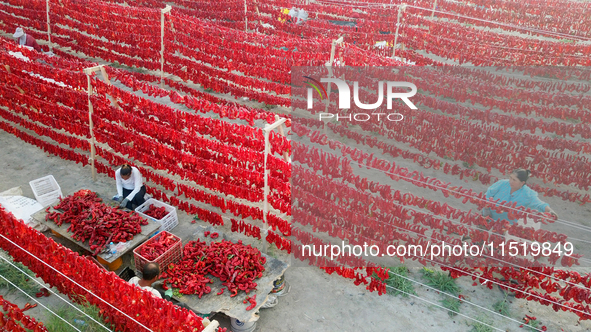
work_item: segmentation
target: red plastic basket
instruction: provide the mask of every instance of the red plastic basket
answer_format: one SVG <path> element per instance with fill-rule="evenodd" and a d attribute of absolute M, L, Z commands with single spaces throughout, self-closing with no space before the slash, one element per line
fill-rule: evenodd
<path fill-rule="evenodd" d="M 148 263 L 154 262 L 159 264 L 162 273 L 164 272 L 168 265 L 172 263 L 176 263 L 178 261 L 182 258 L 182 242 L 180 238 L 175 235 L 165 231 L 163 231 L 158 234 L 147 241 L 138 247 L 134 249 L 134 258 L 136 271 L 141 272 L 143 271 L 143 266 Z M 152 241 L 156 241 L 165 234 L 172 235 L 177 241 L 164 253 L 155 259 L 151 261 L 145 258 L 139 254 L 142 247 L 152 242 Z"/>

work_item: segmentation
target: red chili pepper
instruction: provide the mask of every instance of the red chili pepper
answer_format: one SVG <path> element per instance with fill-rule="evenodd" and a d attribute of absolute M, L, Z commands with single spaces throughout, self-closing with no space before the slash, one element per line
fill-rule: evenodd
<path fill-rule="evenodd" d="M 72 238 L 83 243 L 88 240 L 88 245 L 95 255 L 99 253 L 109 242 L 120 242 L 132 240 L 134 235 L 141 233 L 141 225 L 146 225 L 147 221 L 135 213 L 126 212 L 119 210 L 114 210 L 110 207 L 102 203 L 97 194 L 88 190 L 81 190 L 65 198 L 60 198 L 60 202 L 53 208 L 58 211 L 51 213 L 46 216 L 46 220 L 53 220 L 58 226 L 64 223 L 71 223 L 67 230 L 73 233 Z"/>
<path fill-rule="evenodd" d="M 167 216 L 169 212 L 167 212 L 165 207 L 164 206 L 160 207 L 156 207 L 155 205 L 150 205 L 150 207 L 144 212 L 143 213 L 158 220 L 160 220 Z"/>
<path fill-rule="evenodd" d="M 211 234 L 210 238 L 214 239 L 218 238 L 219 234 L 216 232 L 215 232 Z"/>
<path fill-rule="evenodd" d="M 213 281 L 203 276 L 210 274 L 222 280 L 222 285 L 226 286 L 232 297 L 236 296 L 239 290 L 243 290 L 247 293 L 258 287 L 254 280 L 261 277 L 264 270 L 263 264 L 264 260 L 259 250 L 250 246 L 245 246 L 241 242 L 233 243 L 229 241 L 213 242 L 209 245 L 199 240 L 187 242 L 183 250 L 183 259 L 175 264 L 171 264 L 162 276 L 174 287 L 179 288 L 179 292 L 186 294 L 206 294 L 210 292 L 210 288 L 206 284 Z"/>
<path fill-rule="evenodd" d="M 247 301 L 251 303 L 251 305 L 246 308 L 246 311 L 252 310 L 256 305 L 257 304 L 256 299 L 256 293 L 253 297 L 249 297 Z"/>

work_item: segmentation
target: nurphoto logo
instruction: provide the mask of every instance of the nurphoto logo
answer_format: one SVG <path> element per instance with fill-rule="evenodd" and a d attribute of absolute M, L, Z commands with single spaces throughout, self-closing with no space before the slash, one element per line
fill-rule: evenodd
<path fill-rule="evenodd" d="M 359 83 L 355 81 L 353 84 L 353 99 L 354 103 L 359 109 L 368 110 L 374 110 L 382 106 L 384 99 L 384 84 L 386 87 L 386 101 L 388 110 L 392 110 L 393 99 L 400 99 L 411 109 L 416 110 L 417 108 L 409 98 L 413 97 L 417 93 L 417 88 L 415 84 L 408 82 L 378 81 L 378 97 L 376 103 L 365 104 L 360 101 L 359 94 Z M 322 101 L 329 96 L 321 83 L 334 83 L 338 89 L 338 109 L 351 109 L 351 94 L 349 85 L 344 80 L 333 78 L 321 78 L 320 81 L 308 76 L 303 76 L 310 81 L 304 83 L 310 86 L 307 91 L 307 108 L 312 109 L 314 105 L 313 91 L 317 91 Z M 319 113 L 319 119 L 336 117 L 337 121 L 341 119 L 353 119 L 357 121 L 367 121 L 373 117 L 377 117 L 379 122 L 382 116 L 391 121 L 401 121 L 404 117 L 399 113 L 392 113 L 388 114 L 382 113 L 355 113 L 339 116 L 339 114 L 325 113 Z M 411 91 L 403 92 L 395 92 L 394 88 L 409 88 Z"/>

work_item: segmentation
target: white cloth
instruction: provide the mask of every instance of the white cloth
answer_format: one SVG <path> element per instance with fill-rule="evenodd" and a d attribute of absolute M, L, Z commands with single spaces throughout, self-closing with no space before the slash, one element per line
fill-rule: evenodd
<path fill-rule="evenodd" d="M 23 34 L 19 39 L 19 45 L 25 45 L 26 41 L 26 34 Z"/>
<path fill-rule="evenodd" d="M 116 180 L 117 190 L 118 196 L 123 196 L 123 188 L 133 191 L 126 197 L 123 198 L 131 201 L 140 190 L 143 184 L 142 176 L 140 172 L 137 168 L 132 166 L 132 170 L 131 175 L 129 179 L 125 180 L 120 176 L 121 168 L 116 170 Z"/>
<path fill-rule="evenodd" d="M 129 281 L 130 284 L 137 286 L 144 290 L 150 291 L 155 297 L 162 298 L 161 294 L 157 290 L 153 288 L 148 286 L 144 287 L 141 287 L 139 284 L 140 278 L 136 276 L 136 277 L 131 278 Z"/>

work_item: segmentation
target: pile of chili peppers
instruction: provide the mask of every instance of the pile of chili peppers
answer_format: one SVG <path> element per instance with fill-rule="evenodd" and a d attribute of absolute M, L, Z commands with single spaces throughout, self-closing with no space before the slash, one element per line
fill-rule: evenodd
<path fill-rule="evenodd" d="M 160 220 L 164 218 L 168 213 L 165 207 L 164 206 L 160 207 L 156 207 L 155 205 L 151 205 L 147 211 L 143 212 L 145 214 L 158 220 Z"/>
<path fill-rule="evenodd" d="M 140 255 L 144 258 L 149 261 L 153 261 L 157 258 L 161 256 L 169 250 L 172 246 L 180 241 L 180 239 L 172 234 L 167 232 L 163 232 L 163 234 L 154 238 L 150 240 L 144 244 L 139 248 L 138 253 Z"/>
<path fill-rule="evenodd" d="M 80 190 L 74 194 L 62 199 L 54 208 L 56 212 L 47 213 L 45 220 L 55 222 L 59 227 L 64 223 L 69 223 L 68 231 L 73 233 L 72 238 L 83 243 L 87 240 L 91 250 L 96 256 L 109 242 L 123 242 L 132 240 L 135 235 L 141 233 L 141 225 L 147 225 L 148 221 L 135 213 L 112 208 L 102 203 L 97 194 L 88 190 Z M 49 212 L 50 208 L 48 207 L 45 212 Z"/>
<path fill-rule="evenodd" d="M 0 312 L 0 330 L 4 331 L 25 332 L 23 331 L 43 332 L 47 332 L 47 329 L 42 322 L 38 322 L 33 318 L 27 315 L 22 312 L 37 305 L 30 306 L 28 302 L 24 309 L 21 309 L 16 305 L 6 300 L 0 294 L 0 305 L 5 313 Z"/>
<path fill-rule="evenodd" d="M 234 243 L 229 241 L 213 242 L 209 245 L 204 242 L 198 240 L 189 242 L 184 246 L 183 260 L 175 264 L 170 264 L 167 271 L 162 276 L 165 286 L 169 285 L 175 288 L 179 288 L 179 292 L 183 294 L 195 294 L 200 298 L 205 294 L 211 293 L 211 288 L 206 284 L 213 283 L 212 279 L 205 276 L 209 274 L 220 279 L 229 291 L 232 297 L 237 296 L 239 289 L 247 293 L 257 288 L 257 284 L 253 280 L 261 278 L 265 268 L 266 258 L 262 256 L 259 250 L 250 246 L 243 245 L 241 241 Z M 223 288 L 218 295 L 223 294 Z"/>

